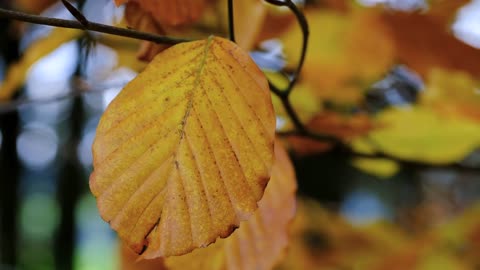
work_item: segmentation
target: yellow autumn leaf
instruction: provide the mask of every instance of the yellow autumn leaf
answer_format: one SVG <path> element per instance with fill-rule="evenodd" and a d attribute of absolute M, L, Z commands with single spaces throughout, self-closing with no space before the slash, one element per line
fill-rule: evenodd
<path fill-rule="evenodd" d="M 93 146 L 94 170 L 90 178 L 91 191 L 97 197 L 100 214 L 130 247 L 147 258 L 185 254 L 196 248 L 208 246 L 219 237 L 226 237 L 255 211 L 268 181 L 273 160 L 275 121 L 267 80 L 248 55 L 232 42 L 221 38 L 211 37 L 207 40 L 178 44 L 159 54 L 136 79 L 130 82 L 109 106 L 100 121 Z"/>
<path fill-rule="evenodd" d="M 306 10 L 305 14 L 309 22 L 311 32 L 304 67 L 302 73 L 302 78 L 314 87 L 319 98 L 335 100 L 339 102 L 352 103 L 359 102 L 363 96 L 363 88 L 383 75 L 393 63 L 395 54 L 394 45 L 387 29 L 382 23 L 380 13 L 375 10 L 356 9 L 346 12 L 318 9 L 320 10 Z M 294 24 L 281 37 L 288 62 L 290 66 L 295 66 L 300 56 L 301 48 L 302 33 L 298 25 Z"/>
<path fill-rule="evenodd" d="M 296 184 L 294 170 L 288 155 L 280 142 L 277 142 L 275 148 L 276 161 L 272 169 L 272 177 L 265 191 L 265 195 L 259 203 L 259 207 L 255 214 L 249 220 L 242 222 L 239 229 L 226 239 L 221 239 L 207 248 L 198 249 L 187 255 L 167 258 L 165 263 L 169 270 L 186 270 L 190 269 L 205 270 L 216 270 L 239 269 L 248 270 L 252 269 L 261 270 L 270 270 L 282 258 L 288 243 L 288 226 L 293 218 L 295 211 L 295 198 Z"/>
<path fill-rule="evenodd" d="M 445 117 L 436 113 L 430 109 L 426 108 L 413 106 L 414 107 L 396 108 L 392 108 L 381 113 L 378 117 L 378 122 L 382 123 L 383 127 L 374 131 L 369 134 L 369 139 L 375 143 L 375 147 L 379 150 L 391 155 L 405 159 L 426 162 L 434 164 L 445 164 L 461 160 L 467 156 L 471 151 L 480 146 L 480 125 L 474 122 L 462 119 Z"/>
<path fill-rule="evenodd" d="M 373 175 L 383 179 L 391 177 L 395 175 L 400 169 L 398 164 L 394 161 L 387 159 L 377 159 L 361 158 L 357 158 L 352 161 L 353 166 L 365 172 Z"/>
<path fill-rule="evenodd" d="M 23 84 L 29 69 L 38 60 L 52 52 L 65 42 L 73 40 L 81 36 L 82 30 L 63 28 L 54 28 L 49 35 L 34 42 L 31 46 L 27 48 L 20 60 L 9 67 L 4 81 L 0 83 L 0 101 L 10 99 L 18 88 Z"/>

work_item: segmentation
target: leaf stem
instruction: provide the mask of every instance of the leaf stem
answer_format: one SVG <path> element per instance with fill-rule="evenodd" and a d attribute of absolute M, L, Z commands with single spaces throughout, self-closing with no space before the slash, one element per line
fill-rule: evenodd
<path fill-rule="evenodd" d="M 233 42 L 235 42 L 235 36 L 234 17 L 234 11 L 233 0 L 227 0 L 228 2 L 228 18 L 229 30 L 230 40 Z M 240 0 L 243 1 L 245 0 Z"/>
<path fill-rule="evenodd" d="M 125 37 L 142 40 L 151 41 L 156 43 L 173 45 L 179 43 L 191 41 L 192 40 L 187 39 L 164 36 L 148 33 L 131 29 L 117 27 L 93 22 L 87 20 L 83 22 L 53 18 L 30 14 L 22 12 L 9 10 L 0 8 L 0 18 L 5 18 L 18 20 L 31 23 L 67 28 L 86 30 Z"/>

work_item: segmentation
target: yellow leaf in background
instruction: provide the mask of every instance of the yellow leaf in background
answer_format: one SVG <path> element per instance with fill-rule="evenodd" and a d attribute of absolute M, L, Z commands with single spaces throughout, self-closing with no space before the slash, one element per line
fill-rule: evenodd
<path fill-rule="evenodd" d="M 355 158 L 352 162 L 353 166 L 367 173 L 371 174 L 380 178 L 388 178 L 393 176 L 400 170 L 400 166 L 394 161 L 387 159 L 381 159 L 359 158 Z M 352 142 L 351 145 L 356 152 L 367 154 L 375 154 L 375 150 L 372 144 L 368 142 L 368 140 L 357 139 Z"/>
<path fill-rule="evenodd" d="M 63 28 L 54 28 L 49 35 L 38 40 L 28 47 L 19 61 L 13 64 L 8 68 L 6 76 L 3 82 L 0 82 L 0 101 L 10 99 L 24 82 L 28 71 L 35 62 L 52 52 L 64 43 L 75 39 L 81 36 L 82 30 Z"/>
<path fill-rule="evenodd" d="M 310 25 L 310 39 L 305 64 L 302 73 L 302 78 L 314 87 L 319 98 L 326 99 L 332 99 L 338 102 L 357 103 L 363 97 L 363 88 L 376 80 L 392 65 L 395 55 L 394 45 L 388 31 L 382 23 L 380 13 L 375 10 L 355 9 L 346 13 L 332 10 L 307 10 L 306 15 Z M 289 29 L 281 38 L 285 48 L 285 53 L 290 66 L 295 66 L 300 56 L 302 35 L 298 25 L 294 24 Z"/>
<path fill-rule="evenodd" d="M 480 124 L 480 81 L 474 79 L 468 73 L 460 71 L 437 69 L 432 69 L 429 73 L 426 84 L 426 91 L 424 91 L 421 97 L 421 103 L 432 108 L 443 115 L 448 118 L 461 117 L 476 121 Z"/>
<path fill-rule="evenodd" d="M 434 164 L 442 164 L 460 161 L 475 149 L 480 146 L 480 127 L 477 123 L 462 119 L 447 118 L 427 108 L 415 107 L 393 108 L 389 109 L 379 114 L 377 121 L 383 124 L 383 128 L 375 130 L 369 134 L 369 139 L 375 143 L 375 146 L 378 150 L 397 157 L 410 160 L 422 161 Z"/>
<path fill-rule="evenodd" d="M 93 146 L 94 170 L 90 178 L 90 190 L 96 196 L 100 214 L 119 234 L 126 244 L 146 258 L 186 254 L 196 248 L 208 246 L 219 237 L 226 237 L 255 211 L 270 177 L 273 155 L 275 120 L 268 84 L 263 74 L 246 53 L 233 43 L 225 39 L 212 37 L 207 40 L 178 44 L 159 54 L 139 76 L 128 84 L 109 106 L 100 121 Z"/>
<path fill-rule="evenodd" d="M 399 165 L 395 162 L 391 160 L 387 159 L 379 159 L 361 158 L 357 158 L 352 161 L 353 166 L 367 173 L 371 174 L 380 178 L 389 178 L 395 175 L 399 170 Z"/>
<path fill-rule="evenodd" d="M 224 270 L 231 269 L 248 270 L 252 269 L 261 270 L 269 270 L 283 257 L 288 241 L 288 226 L 293 218 L 295 211 L 295 199 L 296 183 L 294 170 L 288 155 L 280 142 L 277 142 L 275 148 L 276 161 L 272 169 L 272 177 L 265 191 L 265 195 L 259 203 L 259 207 L 255 214 L 249 220 L 242 222 L 239 229 L 226 239 L 221 239 L 207 248 L 198 249 L 187 255 L 167 258 L 165 263 L 170 270 L 186 270 L 190 269 L 203 270 Z"/>

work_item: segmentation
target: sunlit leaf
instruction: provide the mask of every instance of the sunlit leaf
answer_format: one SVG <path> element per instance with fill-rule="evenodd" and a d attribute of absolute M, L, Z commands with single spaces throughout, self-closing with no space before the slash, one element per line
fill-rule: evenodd
<path fill-rule="evenodd" d="M 462 160 L 472 151 L 480 145 L 480 125 L 467 120 L 447 118 L 437 114 L 433 111 L 426 108 L 418 107 L 407 107 L 403 108 L 392 108 L 381 113 L 378 118 L 378 121 L 384 124 L 382 128 L 375 130 L 369 134 L 369 140 L 375 142 L 373 146 L 379 150 L 394 156 L 406 159 L 421 161 L 437 164 L 443 164 Z"/>
<path fill-rule="evenodd" d="M 90 187 L 97 199 L 101 216 L 115 229 L 126 243 L 138 253 L 143 253 L 145 258 L 185 254 L 198 247 L 205 247 L 220 237 L 225 237 L 231 234 L 241 221 L 247 219 L 255 210 L 270 176 L 273 159 L 273 142 L 275 127 L 275 120 L 267 81 L 262 73 L 245 52 L 228 40 L 212 37 L 207 40 L 179 44 L 159 54 L 141 74 L 129 84 L 108 107 L 99 124 L 93 147 L 94 171 L 90 178 Z"/>
<path fill-rule="evenodd" d="M 288 242 L 288 226 L 295 213 L 295 195 L 296 185 L 295 176 L 292 165 L 286 152 L 278 141 L 275 147 L 275 154 L 276 160 L 272 170 L 272 177 L 266 189 L 264 197 L 259 203 L 259 207 L 255 214 L 247 221 L 242 222 L 239 229 L 226 239 L 221 239 L 207 248 L 196 250 L 189 254 L 178 257 L 171 257 L 166 260 L 166 265 L 172 270 L 194 269 L 203 270 L 238 269 L 251 270 L 249 269 L 266 270 L 271 269 L 282 257 Z"/>
<path fill-rule="evenodd" d="M 386 159 L 377 159 L 361 158 L 357 158 L 352 161 L 354 167 L 361 169 L 363 171 L 376 176 L 380 178 L 387 178 L 391 177 L 396 174 L 399 170 L 399 165 L 394 161 Z"/>
<path fill-rule="evenodd" d="M 28 47 L 19 61 L 13 64 L 9 67 L 4 81 L 0 83 L 0 100 L 5 100 L 11 98 L 19 87 L 23 84 L 29 69 L 35 62 L 52 52 L 65 42 L 73 40 L 81 36 L 82 30 L 63 28 L 55 28 L 49 35 L 38 40 Z"/>

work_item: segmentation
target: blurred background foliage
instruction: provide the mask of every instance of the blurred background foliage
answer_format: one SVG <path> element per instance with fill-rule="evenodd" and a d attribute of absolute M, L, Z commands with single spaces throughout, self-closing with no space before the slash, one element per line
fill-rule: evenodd
<path fill-rule="evenodd" d="M 278 269 L 478 269 L 480 265 L 480 100 L 480 1 L 446 0 L 313 0 L 296 2 L 303 7 L 310 24 L 311 37 L 305 65 L 299 82 L 292 95 L 292 102 L 306 126 L 318 133 L 334 135 L 350 146 L 353 151 L 346 152 L 330 144 L 296 136 L 284 137 L 294 161 L 299 185 L 298 215 L 292 225 L 291 248 Z M 0 269 L 66 269 L 87 270 L 119 268 L 119 248 L 115 235 L 98 215 L 94 198 L 88 191 L 88 177 L 91 170 L 91 147 L 99 117 L 110 101 L 146 64 L 137 58 L 140 41 L 94 33 L 27 24 L 1 18 L 0 23 L 0 147 Z M 275 85 L 286 85 L 285 75 L 295 67 L 301 47 L 301 32 L 288 10 L 265 5 L 253 0 L 236 2 L 236 22 L 239 44 L 250 51 L 253 58 Z M 137 26 L 142 30 L 178 36 L 197 38 L 213 33 L 224 36 L 227 32 L 226 5 L 212 2 L 199 22 L 190 28 Z M 89 20 L 125 27 L 124 7 L 116 7 L 111 0 L 78 1 L 78 6 Z M 60 18 L 74 19 L 59 2 L 52 0 L 0 0 L 0 7 Z M 293 127 L 275 96 L 278 131 L 288 131 Z M 163 48 L 143 44 L 142 58 L 147 59 Z M 379 158 L 363 158 L 381 153 Z"/>

